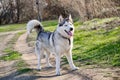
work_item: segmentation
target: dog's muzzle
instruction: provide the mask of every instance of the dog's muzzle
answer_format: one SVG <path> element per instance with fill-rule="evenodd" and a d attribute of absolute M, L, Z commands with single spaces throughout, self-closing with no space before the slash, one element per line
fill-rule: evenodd
<path fill-rule="evenodd" d="M 73 29 L 69 31 L 64 30 L 66 31 L 65 32 L 70 36 L 73 36 L 73 33 L 71 32 Z"/>

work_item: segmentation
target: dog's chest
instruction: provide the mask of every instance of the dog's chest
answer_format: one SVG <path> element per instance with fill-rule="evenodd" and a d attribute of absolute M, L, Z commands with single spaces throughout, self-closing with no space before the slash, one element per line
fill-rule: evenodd
<path fill-rule="evenodd" d="M 65 39 L 57 41 L 56 46 L 56 50 L 61 52 L 64 53 L 68 51 L 72 48 L 72 44 L 71 40 L 66 40 L 68 39 L 64 40 Z"/>

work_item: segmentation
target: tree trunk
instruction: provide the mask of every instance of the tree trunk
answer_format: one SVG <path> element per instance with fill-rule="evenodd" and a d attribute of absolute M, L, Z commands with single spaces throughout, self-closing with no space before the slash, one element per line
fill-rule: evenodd
<path fill-rule="evenodd" d="M 20 0 L 16 0 L 16 4 L 17 14 L 17 18 L 16 23 L 20 22 L 19 21 L 20 13 Z"/>
<path fill-rule="evenodd" d="M 42 21 L 41 16 L 40 10 L 39 6 L 40 8 L 39 4 L 39 0 L 36 0 L 37 9 L 38 13 L 38 20 L 41 21 Z"/>

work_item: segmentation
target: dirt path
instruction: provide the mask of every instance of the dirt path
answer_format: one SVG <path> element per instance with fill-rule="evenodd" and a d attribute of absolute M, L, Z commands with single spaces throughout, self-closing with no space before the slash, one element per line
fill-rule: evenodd
<path fill-rule="evenodd" d="M 0 55 L 3 55 L 3 54 L 2 51 L 3 50 L 6 48 L 6 45 L 11 39 L 14 35 L 15 34 L 8 34 L 4 35 L 1 35 L 0 37 L 3 37 L 1 38 L 0 49 L 0 54 L 1 52 L 2 54 L 1 53 Z M 6 36 L 7 36 L 7 37 L 6 38 Z"/>
<path fill-rule="evenodd" d="M 62 76 L 55 76 L 55 68 L 45 68 L 45 61 L 43 58 L 42 63 L 43 68 L 41 71 L 37 71 L 35 74 L 29 75 L 30 78 L 32 75 L 32 78 L 28 80 L 120 80 L 120 69 L 114 68 L 107 68 L 101 69 L 103 68 L 98 68 L 95 66 L 81 66 L 79 70 L 75 71 L 71 71 L 68 67 L 62 66 L 61 69 Z M 22 57 L 22 58 L 26 63 L 30 65 L 29 68 L 35 69 L 37 64 L 37 59 L 34 52 L 34 48 L 32 47 L 28 47 L 28 44 L 26 42 L 26 33 L 22 35 L 21 35 L 16 43 L 15 48 L 18 51 L 23 54 Z M 52 60 L 52 64 L 56 63 L 54 62 L 56 61 Z"/>
<path fill-rule="evenodd" d="M 20 32 L 18 31 L 11 31 L 13 32 L 8 32 L 0 33 L 0 56 L 5 55 L 3 54 L 7 54 L 3 52 L 4 49 L 8 47 L 6 46 L 9 41 L 14 37 L 17 32 Z M 14 61 L 0 61 L 0 76 L 4 76 L 12 72 L 13 71 L 14 71 L 12 68 L 12 67 L 14 63 Z"/>

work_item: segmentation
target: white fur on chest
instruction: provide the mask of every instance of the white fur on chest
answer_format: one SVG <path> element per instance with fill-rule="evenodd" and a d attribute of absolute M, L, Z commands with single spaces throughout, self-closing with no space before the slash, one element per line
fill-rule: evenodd
<path fill-rule="evenodd" d="M 71 50 L 73 45 L 73 41 L 71 37 L 70 41 L 67 39 L 59 39 L 56 43 L 56 51 L 61 54 L 67 53 Z"/>

